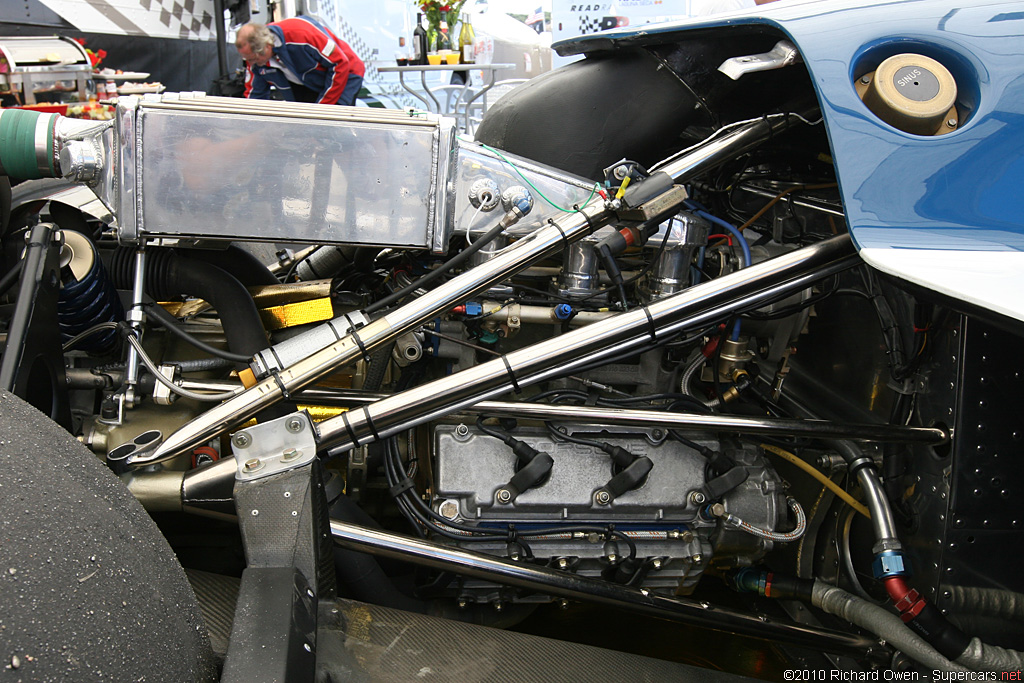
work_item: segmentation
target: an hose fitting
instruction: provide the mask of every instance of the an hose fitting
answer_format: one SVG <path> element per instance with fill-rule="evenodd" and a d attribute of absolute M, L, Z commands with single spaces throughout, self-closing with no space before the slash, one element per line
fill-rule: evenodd
<path fill-rule="evenodd" d="M 876 554 L 872 565 L 873 573 L 875 578 L 881 580 L 887 579 L 893 577 L 902 577 L 911 575 L 909 561 L 901 550 L 885 550 Z"/>
<path fill-rule="evenodd" d="M 524 188 L 520 186 L 514 186 L 505 190 L 502 195 L 502 205 L 506 212 L 505 216 L 498 222 L 503 229 L 507 228 L 517 223 L 520 219 L 529 214 L 533 207 L 533 199 L 529 192 Z"/>
<path fill-rule="evenodd" d="M 779 599 L 798 599 L 810 602 L 814 584 L 813 580 L 777 574 L 772 572 L 746 567 L 736 572 L 730 577 L 735 590 L 742 593 L 755 593 L 765 597 Z"/>

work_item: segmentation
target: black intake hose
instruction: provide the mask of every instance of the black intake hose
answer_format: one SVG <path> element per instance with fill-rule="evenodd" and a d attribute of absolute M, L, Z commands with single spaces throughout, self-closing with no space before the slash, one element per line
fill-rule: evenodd
<path fill-rule="evenodd" d="M 191 249 L 176 251 L 178 255 L 184 258 L 197 260 L 207 264 L 217 266 L 234 277 L 246 287 L 273 285 L 279 284 L 278 280 L 264 263 L 251 253 L 242 248 L 232 244 L 225 250 Z"/>
<path fill-rule="evenodd" d="M 170 250 L 157 248 L 146 251 L 146 293 L 157 300 L 175 299 L 184 294 L 199 297 L 210 303 L 219 314 L 231 352 L 250 357 L 268 346 L 266 335 L 255 304 L 247 289 L 234 277 L 219 267 L 180 255 Z M 111 253 L 109 268 L 116 287 L 120 289 L 131 289 L 134 269 L 134 250 L 127 248 L 118 248 Z"/>
<path fill-rule="evenodd" d="M 427 603 L 406 595 L 399 590 L 384 572 L 376 559 L 371 555 L 335 546 L 334 551 L 335 565 L 339 586 L 346 586 L 357 600 L 386 607 L 420 613 L 427 613 Z M 376 528 L 378 524 L 349 498 L 342 493 L 331 505 L 330 514 L 332 518 Z"/>

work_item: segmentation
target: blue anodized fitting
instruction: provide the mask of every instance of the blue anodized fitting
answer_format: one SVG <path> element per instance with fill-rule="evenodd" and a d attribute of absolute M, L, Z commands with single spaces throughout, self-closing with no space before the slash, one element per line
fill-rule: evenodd
<path fill-rule="evenodd" d="M 569 304 L 563 303 L 557 305 L 554 310 L 555 317 L 559 320 L 567 320 L 573 315 L 573 307 Z"/>
<path fill-rule="evenodd" d="M 872 566 L 874 577 L 877 579 L 882 579 L 900 576 L 910 576 L 910 571 L 909 562 L 901 550 L 886 550 L 876 554 Z"/>

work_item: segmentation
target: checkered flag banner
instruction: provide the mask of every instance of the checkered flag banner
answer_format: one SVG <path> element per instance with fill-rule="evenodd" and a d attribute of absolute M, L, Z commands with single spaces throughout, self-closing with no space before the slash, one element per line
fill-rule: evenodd
<path fill-rule="evenodd" d="M 87 0 L 39 0 L 48 8 L 62 17 L 79 30 L 86 32 L 197 40 L 213 40 L 216 34 L 214 0 Z"/>
<path fill-rule="evenodd" d="M 628 17 L 591 15 L 579 14 L 579 35 L 594 33 L 622 26 L 627 26 L 629 23 Z"/>

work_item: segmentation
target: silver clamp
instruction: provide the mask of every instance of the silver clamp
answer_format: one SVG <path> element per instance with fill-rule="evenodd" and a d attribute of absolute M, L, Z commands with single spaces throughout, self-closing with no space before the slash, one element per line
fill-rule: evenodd
<path fill-rule="evenodd" d="M 741 77 L 750 73 L 777 69 L 801 62 L 801 58 L 797 49 L 790 41 L 782 40 L 777 43 L 770 52 L 736 57 L 726 60 L 719 66 L 718 70 L 733 80 L 737 80 Z"/>
<path fill-rule="evenodd" d="M 353 326 L 359 328 L 369 323 L 369 319 L 360 311 L 352 311 L 278 344 L 255 354 L 251 363 L 251 368 L 257 377 L 266 377 L 277 371 L 281 371 L 353 333 Z"/>
<path fill-rule="evenodd" d="M 284 472 L 306 465 L 315 459 L 317 447 L 314 427 L 307 412 L 301 411 L 235 432 L 231 438 L 232 452 L 236 461 L 236 481 L 252 481 Z"/>

